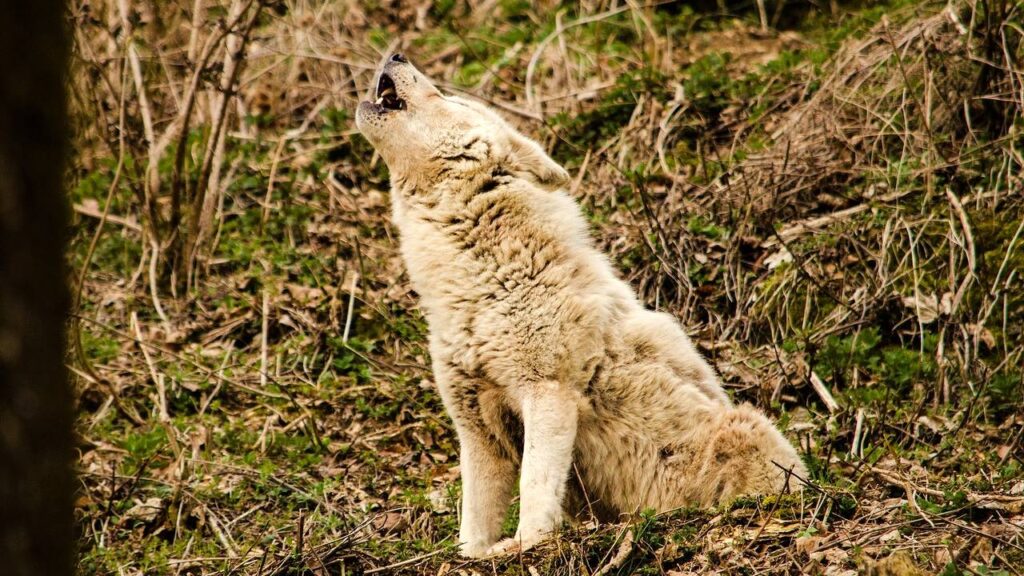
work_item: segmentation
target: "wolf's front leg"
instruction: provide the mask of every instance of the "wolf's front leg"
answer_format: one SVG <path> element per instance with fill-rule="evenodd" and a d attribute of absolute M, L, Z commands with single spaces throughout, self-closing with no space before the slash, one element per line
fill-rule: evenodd
<path fill-rule="evenodd" d="M 515 463 L 501 453 L 499 446 L 481 430 L 460 425 L 457 430 L 460 444 L 460 467 L 462 479 L 462 504 L 459 540 L 461 554 L 468 557 L 483 557 L 500 536 L 504 518 L 511 500 L 511 492 L 515 479 Z"/>
<path fill-rule="evenodd" d="M 488 556 L 528 549 L 542 540 L 551 532 L 558 528 L 563 518 L 563 505 L 573 453 L 578 421 L 578 394 L 557 382 L 544 382 L 527 391 L 522 401 L 522 416 L 524 428 L 524 443 L 520 484 L 520 516 L 518 528 L 514 537 L 498 543 L 488 551 Z"/>

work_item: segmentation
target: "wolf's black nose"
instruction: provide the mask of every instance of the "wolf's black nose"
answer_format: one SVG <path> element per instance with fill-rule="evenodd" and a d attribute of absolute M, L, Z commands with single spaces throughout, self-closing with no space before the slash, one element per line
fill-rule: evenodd
<path fill-rule="evenodd" d="M 402 54 L 400 53 L 396 53 L 391 56 L 390 60 L 394 62 L 404 63 L 408 63 L 408 62 L 407 58 Z"/>

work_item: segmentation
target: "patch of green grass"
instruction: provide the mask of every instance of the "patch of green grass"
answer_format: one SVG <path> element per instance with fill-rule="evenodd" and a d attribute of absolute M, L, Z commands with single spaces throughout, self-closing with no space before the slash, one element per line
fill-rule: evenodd
<path fill-rule="evenodd" d="M 729 233 L 728 229 L 708 219 L 702 215 L 696 214 L 687 219 L 687 227 L 690 232 L 715 240 L 723 240 L 727 238 Z"/>
<path fill-rule="evenodd" d="M 105 332 L 94 332 L 87 329 L 83 329 L 79 331 L 81 339 L 81 343 L 85 356 L 96 363 L 104 364 L 110 362 L 119 356 L 122 352 L 121 342 L 115 338 L 110 336 Z"/>
<path fill-rule="evenodd" d="M 339 374 L 350 376 L 358 383 L 363 384 L 370 382 L 373 377 L 371 366 L 365 361 L 365 356 L 372 348 L 372 344 L 363 338 L 355 337 L 344 342 L 341 336 L 327 336 L 327 344 L 333 352 L 332 368 Z"/>
<path fill-rule="evenodd" d="M 702 57 L 687 67 L 684 73 L 685 79 L 683 86 L 690 105 L 702 113 L 715 119 L 727 105 L 740 95 L 738 91 L 745 88 L 742 83 L 734 80 L 728 70 L 732 54 L 713 52 Z"/>
<path fill-rule="evenodd" d="M 831 375 L 831 379 L 838 387 L 863 403 L 880 400 L 876 393 L 848 390 L 853 370 L 858 370 L 870 388 L 873 383 L 881 387 L 876 391 L 899 393 L 908 391 L 914 384 L 934 381 L 937 371 L 934 356 L 938 336 L 927 333 L 919 347 L 915 347 L 912 342 L 884 341 L 877 326 L 871 326 L 847 336 L 831 336 L 827 338 L 815 357 L 814 367 L 818 373 Z"/>
<path fill-rule="evenodd" d="M 835 52 L 847 39 L 859 37 L 881 21 L 884 16 L 893 20 L 897 14 L 908 11 L 931 12 L 927 7 L 928 4 L 936 4 L 917 0 L 884 0 L 859 4 L 841 10 L 837 16 L 824 11 L 810 11 L 797 28 L 811 43 L 819 45 L 830 53 Z"/>
<path fill-rule="evenodd" d="M 189 553 L 210 557 L 216 557 L 222 553 L 215 543 L 205 537 L 198 531 L 186 531 L 175 541 L 169 541 L 163 538 L 137 538 L 135 534 L 129 532 L 124 535 L 131 538 L 132 546 L 112 546 L 94 547 L 84 552 L 79 559 L 78 571 L 83 574 L 114 574 L 125 573 L 129 570 L 144 574 L 174 574 L 169 560 L 184 556 L 185 548 L 189 545 Z"/>
<path fill-rule="evenodd" d="M 152 425 L 146 428 L 127 434 L 118 443 L 119 447 L 127 451 L 127 456 L 123 464 L 129 473 L 135 473 L 137 468 L 167 447 L 168 439 L 164 428 L 156 425 Z"/>
<path fill-rule="evenodd" d="M 1024 396 L 1024 371 L 1010 369 L 1009 370 L 993 375 L 986 385 L 986 391 L 991 401 L 991 407 L 994 411 L 995 421 L 1019 409 L 1021 401 Z"/>
<path fill-rule="evenodd" d="M 510 536 L 514 534 L 518 526 L 520 511 L 520 499 L 515 498 L 506 513 L 502 526 L 502 534 L 505 535 Z"/>

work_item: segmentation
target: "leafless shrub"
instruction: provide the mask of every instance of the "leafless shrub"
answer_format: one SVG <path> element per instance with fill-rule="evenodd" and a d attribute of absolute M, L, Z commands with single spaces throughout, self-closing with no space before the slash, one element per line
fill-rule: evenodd
<path fill-rule="evenodd" d="M 106 116 L 102 111 L 119 110 L 128 116 L 127 134 L 113 134 L 110 125 L 81 124 L 80 139 L 105 141 L 112 150 L 118 138 L 134 165 L 128 177 L 142 211 L 145 237 L 150 250 L 150 282 L 155 305 L 160 310 L 157 293 L 160 286 L 158 270 L 169 273 L 172 288 L 190 287 L 196 258 L 209 237 L 220 188 L 220 178 L 223 167 L 225 135 L 245 58 L 247 44 L 264 7 L 263 0 L 233 0 L 220 18 L 207 18 L 205 2 L 198 0 L 192 5 L 191 19 L 185 19 L 183 13 L 148 3 L 132 6 L 125 0 L 114 2 L 83 2 L 75 11 L 75 105 L 82 120 Z M 128 109 L 116 103 L 118 93 L 130 93 L 133 98 Z M 111 75 L 121 62 L 127 62 L 128 74 Z M 161 172 L 161 163 L 170 158 L 170 175 Z M 167 262 L 167 268 L 157 267 L 160 260 Z"/>

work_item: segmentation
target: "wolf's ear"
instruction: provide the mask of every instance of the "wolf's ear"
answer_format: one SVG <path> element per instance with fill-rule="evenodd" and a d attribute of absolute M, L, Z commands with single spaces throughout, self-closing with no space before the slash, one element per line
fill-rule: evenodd
<path fill-rule="evenodd" d="M 568 183 L 570 178 L 568 173 L 550 157 L 546 153 L 540 145 L 534 141 L 510 130 L 508 135 L 509 153 L 509 168 L 516 175 L 527 178 L 542 187 L 550 190 L 554 190 L 562 187 Z"/>

